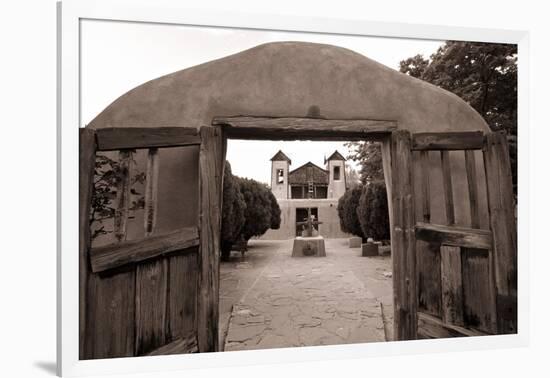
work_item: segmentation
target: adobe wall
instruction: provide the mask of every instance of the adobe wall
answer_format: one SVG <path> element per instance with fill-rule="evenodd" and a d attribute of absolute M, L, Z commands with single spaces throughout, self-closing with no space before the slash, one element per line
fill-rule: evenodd
<path fill-rule="evenodd" d="M 267 240 L 284 240 L 294 238 L 296 233 L 296 209 L 301 208 L 314 207 L 318 208 L 318 214 L 319 220 L 324 223 L 319 225 L 319 231 L 320 235 L 326 238 L 348 238 L 350 235 L 341 231 L 339 219 L 337 212 L 338 199 L 317 199 L 313 200 L 279 200 L 278 202 L 281 209 L 281 224 L 279 229 L 275 230 L 270 229 L 258 239 Z"/>
<path fill-rule="evenodd" d="M 489 128 L 480 115 L 465 102 L 453 94 L 422 81 L 400 73 L 352 51 L 335 46 L 298 42 L 278 42 L 258 46 L 249 50 L 167 75 L 141 85 L 123 95 L 112 103 L 87 126 L 93 128 L 116 127 L 152 127 L 173 126 L 198 128 L 211 123 L 215 116 L 245 116 L 304 117 L 311 106 L 319 106 L 321 117 L 333 119 L 372 119 L 397 121 L 398 127 L 413 132 L 473 131 L 489 132 Z M 166 229 L 196 222 L 198 195 L 198 149 L 164 151 L 160 163 L 162 196 L 160 201 L 159 220 Z M 465 176 L 458 174 L 453 176 L 458 225 L 468 226 L 469 200 L 467 196 Z M 436 155 L 431 160 L 431 195 L 434 200 L 433 219 L 443 219 L 442 188 Z M 451 156 L 453 172 L 463 164 L 463 157 Z M 477 174 L 482 175 L 484 170 L 482 160 L 477 158 Z M 390 166 L 388 151 L 385 147 L 384 160 L 386 172 Z M 479 193 L 487 193 L 484 186 L 479 188 Z M 486 202 L 483 197 L 479 203 L 486 208 Z M 416 191 L 416 204 L 421 201 Z"/>

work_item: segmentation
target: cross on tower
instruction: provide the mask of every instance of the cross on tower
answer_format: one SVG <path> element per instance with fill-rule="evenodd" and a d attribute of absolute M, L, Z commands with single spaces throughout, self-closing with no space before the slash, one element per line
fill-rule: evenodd
<path fill-rule="evenodd" d="M 297 222 L 298 225 L 305 225 L 307 228 L 307 237 L 312 237 L 313 231 L 313 226 L 316 225 L 322 224 L 323 222 L 316 221 L 314 220 L 315 216 L 311 214 L 311 209 L 312 208 L 308 207 L 308 216 L 306 221 L 301 222 Z"/>

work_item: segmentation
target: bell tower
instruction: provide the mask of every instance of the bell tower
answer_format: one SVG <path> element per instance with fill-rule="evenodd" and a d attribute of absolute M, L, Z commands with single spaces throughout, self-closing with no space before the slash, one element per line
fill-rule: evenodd
<path fill-rule="evenodd" d="M 345 163 L 346 159 L 336 150 L 326 161 L 326 165 L 329 173 L 329 180 L 327 198 L 339 198 L 345 193 L 346 187 L 345 167 Z"/>
<path fill-rule="evenodd" d="M 272 192 L 277 199 L 289 199 L 289 189 L 288 180 L 289 166 L 291 165 L 291 161 L 280 149 L 271 159 L 272 163 L 271 174 L 271 188 Z"/>

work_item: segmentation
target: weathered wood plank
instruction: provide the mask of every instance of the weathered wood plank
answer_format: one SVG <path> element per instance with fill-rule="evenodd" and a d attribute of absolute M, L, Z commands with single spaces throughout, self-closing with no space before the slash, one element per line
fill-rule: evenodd
<path fill-rule="evenodd" d="M 492 248 L 493 238 L 492 233 L 486 230 L 465 228 L 461 227 L 429 224 L 418 222 L 415 227 L 416 231 L 416 239 L 432 242 L 437 242 L 443 244 L 452 246 L 478 248 L 483 249 L 488 249 Z"/>
<path fill-rule="evenodd" d="M 471 227 L 474 228 L 480 228 L 479 202 L 479 198 L 477 184 L 477 176 L 475 158 L 475 152 L 472 150 L 465 150 L 465 163 L 470 203 Z"/>
<path fill-rule="evenodd" d="M 412 175 L 411 142 L 410 133 L 405 130 L 397 130 L 391 134 L 391 176 L 393 223 L 391 239 L 393 246 L 393 271 L 394 283 L 393 287 L 394 295 L 394 337 L 398 340 L 409 340 L 417 338 L 417 298 L 415 236 L 414 228 L 415 218 L 414 212 Z"/>
<path fill-rule="evenodd" d="M 166 344 L 166 335 L 165 326 L 166 322 L 167 278 L 167 260 L 163 258 L 138 265 L 136 269 L 136 294 L 135 301 L 136 311 L 135 324 L 136 330 L 135 355 L 138 356 L 146 354 Z"/>
<path fill-rule="evenodd" d="M 454 203 L 453 194 L 452 187 L 453 189 L 451 170 L 448 151 L 441 151 L 441 161 L 443 177 L 443 183 L 444 195 L 446 214 L 447 224 L 450 225 L 455 224 Z"/>
<path fill-rule="evenodd" d="M 191 332 L 196 333 L 197 286 L 198 272 L 198 248 L 193 248 L 191 253 L 184 255 L 175 255 L 169 257 L 169 281 L 167 320 L 167 333 L 170 340 L 174 340 Z"/>
<path fill-rule="evenodd" d="M 144 202 L 144 220 L 145 236 L 150 236 L 153 232 L 156 225 L 158 202 L 158 173 L 159 165 L 158 148 L 152 148 L 148 150 L 146 174 L 145 195 Z"/>
<path fill-rule="evenodd" d="M 416 133 L 412 135 L 412 150 L 469 150 L 482 149 L 484 145 L 484 134 L 480 131 L 473 131 L 471 132 L 447 132 L 425 133 Z"/>
<path fill-rule="evenodd" d="M 439 317 L 441 313 L 441 300 L 442 296 L 441 277 L 439 243 L 429 243 L 418 239 L 416 242 L 417 269 L 418 310 Z"/>
<path fill-rule="evenodd" d="M 225 155 L 224 137 L 220 127 L 202 127 L 200 131 L 201 137 L 201 143 L 199 157 L 199 207 L 200 242 L 198 324 L 198 339 L 200 352 L 212 352 L 218 350 L 218 327 L 219 311 L 218 307 L 219 295 L 219 266 L 222 196 L 223 174 Z"/>
<path fill-rule="evenodd" d="M 303 139 L 320 140 L 325 139 L 338 140 L 363 139 L 368 136 L 387 134 L 397 129 L 397 121 L 391 121 L 354 119 L 346 120 L 341 120 L 317 118 L 279 117 L 255 117 L 239 116 L 237 117 L 217 117 L 213 119 L 212 125 L 224 126 L 224 131 L 229 138 L 252 139 L 288 140 Z"/>
<path fill-rule="evenodd" d="M 421 151 L 420 157 L 421 171 L 421 178 L 422 202 L 423 218 L 424 222 L 429 223 L 431 218 L 430 199 L 430 179 L 429 156 L 429 151 Z"/>
<path fill-rule="evenodd" d="M 170 147 L 194 145 L 200 144 L 200 137 L 196 128 L 170 127 L 158 127 L 154 128 L 105 128 L 96 130 L 98 150 L 104 151 L 130 149 Z"/>
<path fill-rule="evenodd" d="M 90 213 L 93 190 L 93 184 L 95 165 L 96 146 L 95 141 L 95 130 L 83 128 L 79 130 L 79 355 L 80 359 L 86 358 L 85 342 L 86 338 L 87 304 L 87 281 L 90 273 L 89 260 L 89 251 L 91 243 L 90 217 Z"/>
<path fill-rule="evenodd" d="M 130 357 L 134 355 L 135 328 L 134 322 L 135 318 L 135 269 L 130 269 L 116 271 L 111 274 L 91 274 L 89 282 L 90 305 L 88 314 L 90 318 L 88 323 L 87 333 L 90 340 L 90 353 L 85 358 L 101 358 Z"/>
<path fill-rule="evenodd" d="M 490 224 L 493 235 L 494 246 L 493 251 L 494 257 L 498 326 L 498 333 L 517 333 L 517 230 L 514 210 L 511 169 L 508 150 L 508 146 L 505 135 L 500 133 L 489 133 L 487 137 L 484 152 L 485 171 L 487 180 L 487 195 L 489 204 Z"/>
<path fill-rule="evenodd" d="M 92 248 L 90 254 L 91 267 L 93 272 L 99 272 L 128 264 L 136 263 L 163 255 L 169 253 L 194 247 L 199 245 L 199 236 L 197 227 L 188 227 L 171 232 L 167 234 L 159 235 L 118 243 L 108 245 L 100 247 Z"/>
<path fill-rule="evenodd" d="M 131 152 L 127 151 L 119 151 L 119 162 L 120 166 L 119 179 L 117 183 L 117 193 L 114 224 L 114 232 L 115 236 L 119 242 L 126 240 L 128 219 L 130 202 L 130 190 L 131 182 L 130 173 L 132 156 L 131 158 Z"/>
<path fill-rule="evenodd" d="M 180 337 L 176 339 L 170 343 L 162 346 L 146 354 L 148 356 L 166 355 L 177 354 L 194 353 L 198 352 L 198 345 L 196 336 L 193 332 L 185 337 Z"/>
<path fill-rule="evenodd" d="M 496 304 L 495 299 L 492 295 L 492 288 L 493 282 L 491 274 L 489 255 L 487 250 L 463 248 L 462 253 L 462 268 L 463 290 L 464 312 L 464 325 L 469 328 L 475 328 L 482 331 L 493 334 L 497 332 L 496 321 Z"/>
<path fill-rule="evenodd" d="M 445 246 L 440 246 L 441 261 L 442 311 L 442 319 L 444 323 L 460 326 L 464 326 L 463 301 L 462 268 L 461 253 L 461 247 Z"/>
<path fill-rule="evenodd" d="M 422 313 L 418 313 L 418 330 L 419 338 L 445 338 L 458 337 L 481 336 L 486 336 L 487 334 L 476 330 L 463 328 L 463 327 L 443 323 L 439 318 Z"/>

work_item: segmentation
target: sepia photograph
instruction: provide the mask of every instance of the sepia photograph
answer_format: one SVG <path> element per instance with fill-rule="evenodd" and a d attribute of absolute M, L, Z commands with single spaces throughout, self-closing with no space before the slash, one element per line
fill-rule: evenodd
<path fill-rule="evenodd" d="M 79 238 L 79 360 L 306 347 L 514 334 L 518 333 L 517 168 L 518 45 L 458 40 L 437 40 L 84 19 L 80 21 Z"/>

